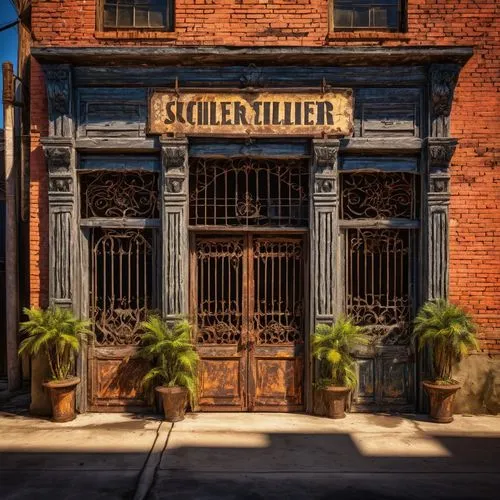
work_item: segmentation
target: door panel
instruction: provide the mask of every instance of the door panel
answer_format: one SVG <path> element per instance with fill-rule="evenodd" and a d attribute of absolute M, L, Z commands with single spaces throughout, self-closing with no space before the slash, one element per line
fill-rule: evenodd
<path fill-rule="evenodd" d="M 245 242 L 241 236 L 223 238 L 211 237 L 200 237 L 195 240 L 192 256 L 195 272 L 195 286 L 191 296 L 193 311 L 196 318 L 196 345 L 200 356 L 199 381 L 199 397 L 198 402 L 200 410 L 211 409 L 234 411 L 246 409 L 246 372 L 247 358 L 245 349 L 247 334 L 245 325 L 246 301 L 244 294 Z"/>
<path fill-rule="evenodd" d="M 303 404 L 304 315 L 303 286 L 304 251 L 302 238 L 254 237 L 250 273 L 253 278 L 253 291 L 251 295 L 252 316 L 252 341 L 249 352 L 252 378 L 250 398 L 253 409 L 278 411 L 297 410 L 301 409 Z"/>
<path fill-rule="evenodd" d="M 203 236 L 193 237 L 191 246 L 192 272 L 191 295 L 191 309 L 196 321 L 196 345 L 200 356 L 198 409 L 205 411 L 236 411 L 240 410 L 273 411 L 290 411 L 302 409 L 304 360 L 303 243 L 302 237 L 276 238 L 247 235 L 225 237 Z"/>

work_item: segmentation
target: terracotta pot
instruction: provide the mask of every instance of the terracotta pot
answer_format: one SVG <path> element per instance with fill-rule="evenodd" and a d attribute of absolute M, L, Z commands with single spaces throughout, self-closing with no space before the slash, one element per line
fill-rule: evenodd
<path fill-rule="evenodd" d="M 345 418 L 346 399 L 350 391 L 350 389 L 346 387 L 329 386 L 324 388 L 324 392 L 325 404 L 327 413 L 327 417 L 334 419 L 340 419 Z"/>
<path fill-rule="evenodd" d="M 427 381 L 423 381 L 423 387 L 429 396 L 430 402 L 430 419 L 439 423 L 449 423 L 453 421 L 453 405 L 456 392 L 462 387 L 459 383 L 447 385 L 437 384 Z"/>
<path fill-rule="evenodd" d="M 164 413 L 166 422 L 175 422 L 182 421 L 184 418 L 187 402 L 188 392 L 186 388 L 177 386 L 173 387 L 167 387 L 159 386 L 154 389 L 161 395 Z"/>
<path fill-rule="evenodd" d="M 58 381 L 49 381 L 42 384 L 48 389 L 51 401 L 53 422 L 67 422 L 76 419 L 75 404 L 75 391 L 76 387 L 80 382 L 80 378 L 74 377 L 69 379 Z"/>

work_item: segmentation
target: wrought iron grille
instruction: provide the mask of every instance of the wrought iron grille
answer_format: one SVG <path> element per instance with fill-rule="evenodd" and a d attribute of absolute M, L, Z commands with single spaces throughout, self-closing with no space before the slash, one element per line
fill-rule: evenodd
<path fill-rule="evenodd" d="M 342 192 L 341 209 L 341 218 L 346 220 L 362 218 L 405 218 L 414 219 L 418 217 L 417 175 L 410 173 L 401 172 L 381 173 L 346 173 L 341 173 L 341 188 Z"/>
<path fill-rule="evenodd" d="M 197 342 L 201 344 L 236 344 L 240 341 L 243 316 L 242 288 L 243 282 L 243 257 L 244 241 L 239 239 L 215 239 L 205 239 L 198 241 L 196 247 L 198 283 L 197 290 L 198 297 L 197 304 L 197 319 L 198 331 Z"/>
<path fill-rule="evenodd" d="M 254 306 L 253 319 L 256 338 L 258 344 L 295 344 L 303 342 L 303 318 L 304 314 L 303 293 L 303 264 L 304 260 L 302 239 L 279 240 L 275 239 L 259 239 L 254 240 L 253 246 L 254 274 Z"/>
<path fill-rule="evenodd" d="M 409 343 L 410 323 L 412 303 L 412 252 L 414 235 L 412 230 L 398 229 L 347 229 L 346 234 L 346 271 L 346 309 L 348 314 L 352 316 L 357 324 L 366 326 L 371 335 L 375 336 L 378 343 L 389 345 L 403 345 Z"/>
<path fill-rule="evenodd" d="M 131 218 L 159 218 L 158 197 L 158 175 L 150 172 L 114 172 L 105 171 L 101 172 L 86 172 L 80 174 L 81 208 L 81 218 L 100 217 Z"/>
<path fill-rule="evenodd" d="M 230 160 L 210 159 L 195 159 L 190 162 L 190 224 L 208 226 L 284 226 L 305 227 L 308 221 L 308 170 L 306 161 L 294 160 L 259 160 L 246 158 Z"/>
<path fill-rule="evenodd" d="M 90 314 L 95 334 L 95 344 L 101 346 L 134 345 L 139 344 L 142 331 L 140 325 L 145 318 L 148 311 L 156 306 L 154 279 L 156 274 L 155 235 L 154 230 L 124 229 L 96 229 L 91 230 L 90 241 L 90 257 L 91 269 L 90 292 Z"/>

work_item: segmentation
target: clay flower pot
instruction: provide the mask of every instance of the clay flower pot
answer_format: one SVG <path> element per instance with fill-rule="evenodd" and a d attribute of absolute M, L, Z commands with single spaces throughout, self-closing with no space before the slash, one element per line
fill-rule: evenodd
<path fill-rule="evenodd" d="M 159 386 L 155 388 L 156 392 L 160 394 L 162 398 L 163 408 L 166 422 L 175 422 L 182 421 L 184 418 L 187 402 L 188 391 L 185 387 L 169 387 Z"/>
<path fill-rule="evenodd" d="M 430 404 L 430 417 L 434 422 L 443 423 L 449 423 L 453 421 L 453 405 L 456 392 L 461 388 L 461 384 L 436 384 L 425 380 L 422 385 L 429 396 Z"/>
<path fill-rule="evenodd" d="M 56 380 L 45 382 L 42 385 L 47 388 L 49 392 L 52 408 L 53 421 L 58 422 L 66 422 L 76 419 L 75 404 L 75 391 L 76 387 L 80 382 L 80 378 L 76 377 L 71 377 L 73 378 L 62 380 Z"/>
<path fill-rule="evenodd" d="M 324 388 L 324 392 L 325 404 L 327 412 L 327 417 L 334 419 L 340 419 L 345 418 L 346 399 L 350 391 L 350 389 L 346 387 L 329 386 Z"/>

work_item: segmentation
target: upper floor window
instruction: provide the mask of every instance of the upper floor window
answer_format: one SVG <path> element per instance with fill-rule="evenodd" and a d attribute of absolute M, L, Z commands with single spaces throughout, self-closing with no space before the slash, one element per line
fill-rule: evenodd
<path fill-rule="evenodd" d="M 173 14 L 174 0 L 102 0 L 103 12 L 103 25 L 104 29 L 150 29 L 173 30 Z"/>
<path fill-rule="evenodd" d="M 333 0 L 333 10 L 334 30 L 346 31 L 351 30 L 374 30 L 403 31 L 404 9 L 404 0 Z"/>

